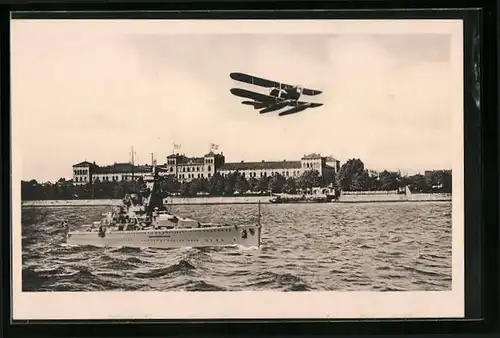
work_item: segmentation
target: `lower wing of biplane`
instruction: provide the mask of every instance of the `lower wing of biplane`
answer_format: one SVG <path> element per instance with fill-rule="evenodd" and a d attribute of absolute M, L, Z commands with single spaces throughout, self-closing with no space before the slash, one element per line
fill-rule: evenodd
<path fill-rule="evenodd" d="M 282 101 L 279 97 L 276 97 L 255 92 L 244 89 L 238 88 L 232 88 L 230 91 L 233 95 L 244 98 L 249 99 L 251 99 L 258 102 L 267 103 L 276 103 Z"/>

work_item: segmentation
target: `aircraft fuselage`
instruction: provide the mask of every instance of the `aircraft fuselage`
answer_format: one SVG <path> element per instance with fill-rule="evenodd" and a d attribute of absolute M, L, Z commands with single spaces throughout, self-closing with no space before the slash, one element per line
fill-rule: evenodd
<path fill-rule="evenodd" d="M 301 95 L 301 91 L 299 87 L 293 87 L 295 88 L 285 89 L 274 88 L 270 91 L 270 95 L 278 98 L 287 100 L 288 99 L 297 100 L 299 99 Z"/>

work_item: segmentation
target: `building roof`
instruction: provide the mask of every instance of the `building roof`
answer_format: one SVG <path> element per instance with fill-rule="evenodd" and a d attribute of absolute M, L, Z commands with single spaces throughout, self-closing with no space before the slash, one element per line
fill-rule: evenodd
<path fill-rule="evenodd" d="M 195 165 L 204 164 L 204 157 L 188 157 L 183 154 L 176 153 L 178 154 L 174 154 L 167 156 L 167 159 L 176 159 L 176 163 L 177 165 L 182 164 L 193 164 Z"/>
<path fill-rule="evenodd" d="M 277 170 L 282 169 L 301 169 L 301 161 L 273 161 L 251 162 L 247 162 L 241 161 L 243 162 L 226 163 L 220 167 L 220 170 L 236 171 L 237 170 L 252 170 L 273 169 Z"/>
<path fill-rule="evenodd" d="M 339 160 L 338 160 L 332 156 L 327 156 L 326 159 L 327 162 L 339 162 Z"/>
<path fill-rule="evenodd" d="M 97 174 L 128 173 L 137 172 L 135 173 L 146 172 L 151 172 L 153 168 L 149 165 L 133 165 L 130 163 L 115 163 L 115 164 L 107 166 L 99 167 L 96 168 L 95 173 Z"/>
<path fill-rule="evenodd" d="M 218 154 L 213 152 L 214 151 L 210 151 L 210 152 L 204 155 L 204 157 L 219 157 L 224 156 L 223 153 Z"/>
<path fill-rule="evenodd" d="M 309 154 L 307 154 L 302 157 L 302 159 L 319 159 L 323 157 L 319 154 L 313 153 Z"/>
<path fill-rule="evenodd" d="M 167 159 L 175 159 L 180 160 L 184 159 L 188 159 L 191 158 L 184 155 L 186 154 L 175 153 L 177 154 L 172 154 L 168 156 L 167 155 Z M 223 156 L 222 152 L 221 154 L 214 153 L 213 151 L 210 151 L 210 152 L 206 154 L 202 157 L 191 157 L 194 158 L 199 158 L 203 159 L 205 157 L 219 157 Z"/>
<path fill-rule="evenodd" d="M 78 163 L 72 166 L 75 167 L 81 167 L 96 166 L 95 163 L 92 163 L 87 161 L 83 161 L 83 162 Z"/>
<path fill-rule="evenodd" d="M 202 165 L 205 163 L 203 157 L 186 157 L 181 160 L 183 161 L 178 161 L 177 164 L 180 165 Z"/>

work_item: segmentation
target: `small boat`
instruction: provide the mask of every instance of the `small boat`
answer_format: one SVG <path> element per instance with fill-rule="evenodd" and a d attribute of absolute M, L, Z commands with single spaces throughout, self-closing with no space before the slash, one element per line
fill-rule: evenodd
<path fill-rule="evenodd" d="M 238 245 L 248 247 L 259 247 L 261 243 L 260 202 L 258 206 L 258 219 L 257 224 L 234 225 L 211 223 L 201 223 L 193 219 L 184 217 L 174 214 L 168 209 L 158 191 L 158 175 L 153 164 L 153 174 L 143 177 L 147 187 L 143 195 L 126 195 L 123 200 L 123 205 L 105 214 L 101 220 L 86 226 L 84 230 L 76 231 L 71 231 L 66 221 L 65 226 L 67 244 L 75 245 L 143 247 L 160 248 L 228 246 Z"/>
<path fill-rule="evenodd" d="M 333 198 L 325 195 L 303 195 L 281 194 L 276 194 L 268 201 L 273 204 L 296 203 L 323 203 L 332 201 Z"/>

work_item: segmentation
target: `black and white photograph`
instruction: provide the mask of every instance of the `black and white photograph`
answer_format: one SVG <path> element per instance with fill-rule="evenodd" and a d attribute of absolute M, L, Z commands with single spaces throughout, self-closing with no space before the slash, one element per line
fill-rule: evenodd
<path fill-rule="evenodd" d="M 27 20 L 11 20 L 11 82 L 13 218 L 13 314 L 15 319 L 284 318 L 464 317 L 463 102 L 463 58 L 462 21 L 450 20 Z"/>

